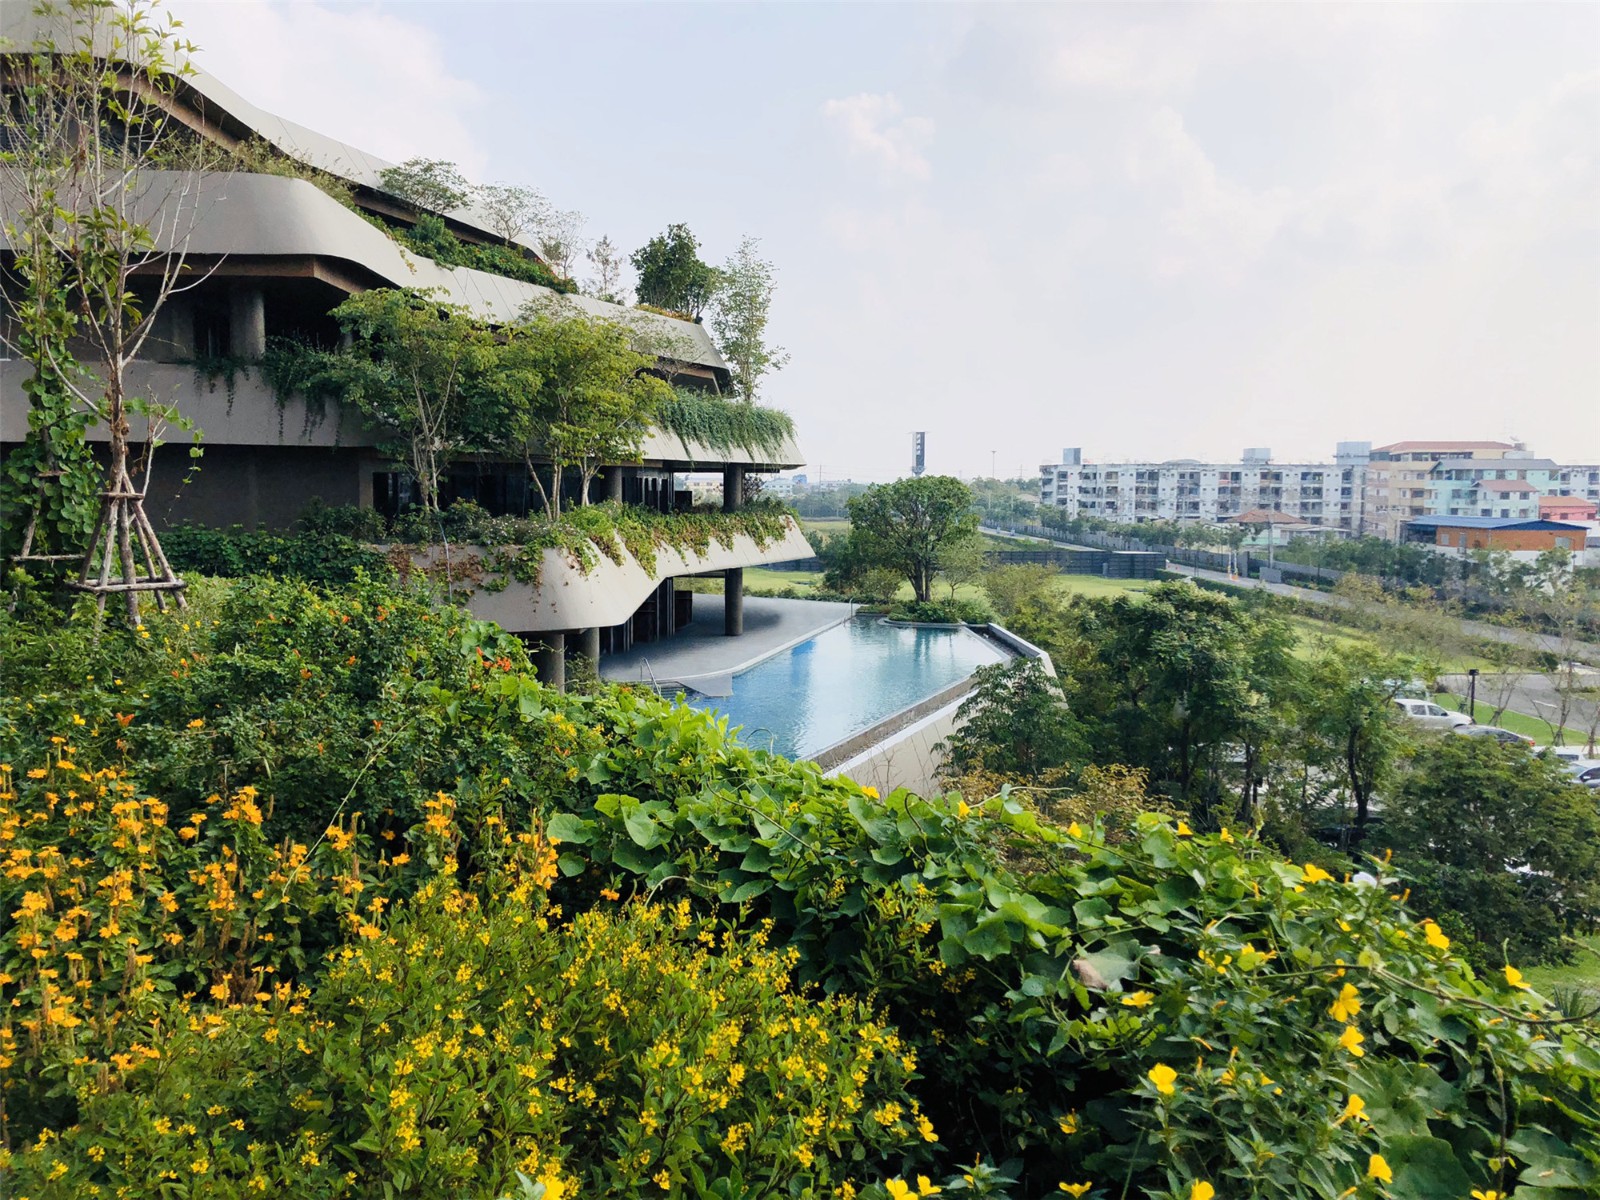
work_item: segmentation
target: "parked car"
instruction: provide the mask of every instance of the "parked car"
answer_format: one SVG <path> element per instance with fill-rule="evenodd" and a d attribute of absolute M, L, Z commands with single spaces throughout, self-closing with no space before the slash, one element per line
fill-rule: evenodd
<path fill-rule="evenodd" d="M 1535 744 L 1534 739 L 1499 727 L 1483 725 L 1467 725 L 1456 728 L 1455 732 L 1466 736 L 1487 737 L 1509 744 L 1520 744 L 1531 746 Z"/>
<path fill-rule="evenodd" d="M 1589 788 L 1600 789 L 1600 759 L 1565 754 L 1559 755 L 1565 767 L 1577 782 Z M 1558 750 L 1564 748 L 1552 748 Z"/>
<path fill-rule="evenodd" d="M 1450 730 L 1471 725 L 1471 718 L 1466 714 L 1446 709 L 1430 701 L 1407 698 L 1395 698 L 1392 702 L 1405 718 L 1415 724 L 1428 728 L 1443 730 Z"/>

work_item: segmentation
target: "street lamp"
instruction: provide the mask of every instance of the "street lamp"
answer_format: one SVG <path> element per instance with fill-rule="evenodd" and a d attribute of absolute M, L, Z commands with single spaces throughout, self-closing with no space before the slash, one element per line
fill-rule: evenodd
<path fill-rule="evenodd" d="M 1478 667 L 1468 668 L 1469 686 L 1469 716 L 1472 723 L 1476 724 L 1475 701 L 1476 684 L 1479 673 Z"/>

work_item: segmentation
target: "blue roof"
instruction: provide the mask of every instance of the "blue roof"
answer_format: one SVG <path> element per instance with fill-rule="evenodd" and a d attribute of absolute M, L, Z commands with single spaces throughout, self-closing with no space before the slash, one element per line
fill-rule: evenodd
<path fill-rule="evenodd" d="M 1539 519 L 1500 518 L 1476 516 L 1430 516 L 1409 519 L 1405 524 L 1418 528 L 1437 528 L 1442 527 L 1470 529 L 1588 532 L 1586 526 L 1576 524 Z"/>

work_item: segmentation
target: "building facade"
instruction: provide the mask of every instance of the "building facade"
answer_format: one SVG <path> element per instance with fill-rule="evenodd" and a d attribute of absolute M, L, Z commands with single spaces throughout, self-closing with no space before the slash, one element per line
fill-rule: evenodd
<path fill-rule="evenodd" d="M 1070 517 L 1089 516 L 1120 523 L 1155 521 L 1219 522 L 1255 509 L 1279 510 L 1309 525 L 1349 528 L 1359 519 L 1360 464 L 1288 464 L 1272 462 L 1269 448 L 1251 448 L 1235 463 L 1202 463 L 1190 460 L 1162 462 L 1084 463 L 1080 449 L 1065 450 L 1062 463 L 1041 465 L 1040 504 L 1062 508 Z"/>
<path fill-rule="evenodd" d="M 147 462 L 144 507 L 156 528 L 180 523 L 287 529 L 312 502 L 396 511 L 411 500 L 411 479 L 381 446 L 387 439 L 336 398 L 318 400 L 272 386 L 264 360 L 274 338 L 292 339 L 332 351 L 340 344 L 341 331 L 330 314 L 348 295 L 376 288 L 428 289 L 493 327 L 534 313 L 614 321 L 676 387 L 714 395 L 728 387 L 729 370 L 702 324 L 570 294 L 527 239 L 503 236 L 471 205 L 434 212 L 384 191 L 384 161 L 262 111 L 198 69 L 169 89 L 143 89 L 146 98 L 223 152 L 251 142 L 288 169 L 266 173 L 238 169 L 197 172 L 148 171 L 140 175 L 139 220 L 152 230 L 156 252 L 182 264 L 194 283 L 165 302 L 127 376 L 128 392 L 173 405 L 199 428 L 205 455 L 196 464 L 180 449 L 135 446 L 136 456 Z M 510 632 L 536 634 L 557 665 L 567 643 L 590 657 L 671 631 L 683 606 L 672 594 L 672 577 L 708 572 L 725 577 L 727 632 L 742 631 L 742 567 L 809 555 L 810 547 L 793 523 L 789 536 L 761 547 L 743 536 L 707 555 L 661 556 L 660 569 L 573 571 L 560 561 L 546 565 L 543 584 L 518 605 L 494 597 L 494 615 Z M 758 448 L 712 448 L 659 429 L 646 434 L 637 459 L 603 465 L 594 497 L 670 512 L 691 502 L 682 476 L 691 471 L 720 473 L 723 508 L 742 505 L 745 475 L 799 467 L 805 460 L 791 440 Z M 495 514 L 526 514 L 555 477 L 533 446 L 534 479 L 525 462 L 464 455 L 440 488 L 442 500 L 469 499 Z M 426 256 L 403 236 L 424 217 L 436 218 L 461 246 L 493 249 L 475 261 L 512 264 L 507 270 L 447 265 Z M 0 457 L 28 432 L 27 363 L 0 359 Z M 45 42 L 75 44 L 49 27 L 50 16 L 8 11 L 4 57 Z M 4 235 L 17 199 L 0 178 L 0 258 L 11 258 Z M 124 65 L 111 60 L 107 69 L 123 72 L 130 95 L 142 90 Z M 577 481 L 567 471 L 568 500 L 576 500 Z M 108 438 L 102 427 L 88 432 L 92 443 Z"/>
<path fill-rule="evenodd" d="M 1255 508 L 1280 510 L 1308 525 L 1397 540 L 1407 522 L 1427 516 L 1466 516 L 1518 520 L 1539 519 L 1542 499 L 1553 498 L 1600 503 L 1600 466 L 1566 466 L 1530 455 L 1522 444 L 1512 442 L 1443 440 L 1398 442 L 1374 447 L 1368 442 L 1339 442 L 1333 463 L 1275 463 L 1265 448 L 1249 449 L 1234 463 L 1203 463 L 1195 461 L 1086 463 L 1079 448 L 1066 449 L 1059 463 L 1041 464 L 1040 502 L 1076 516 L 1089 516 L 1115 522 L 1174 521 L 1222 522 Z"/>
<path fill-rule="evenodd" d="M 1550 551 L 1571 551 L 1579 564 L 1584 564 L 1589 530 L 1580 524 L 1539 519 L 1505 518 L 1464 515 L 1451 517 L 1419 517 L 1405 522 L 1401 535 L 1405 542 L 1424 546 L 1439 553 L 1463 557 L 1477 551 L 1508 554 L 1517 561 L 1531 561 Z"/>

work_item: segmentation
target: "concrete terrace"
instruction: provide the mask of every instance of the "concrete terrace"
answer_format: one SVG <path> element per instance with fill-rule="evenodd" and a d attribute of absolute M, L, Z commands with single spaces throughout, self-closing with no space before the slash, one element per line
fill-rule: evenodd
<path fill-rule="evenodd" d="M 849 603 L 753 597 L 744 599 L 744 635 L 730 638 L 724 632 L 724 599 L 721 595 L 695 594 L 692 623 L 660 641 L 635 645 L 630 650 L 603 657 L 598 671 L 607 682 L 654 682 L 666 688 L 675 684 L 711 697 L 731 696 L 733 675 L 849 619 L 856 609 Z"/>

